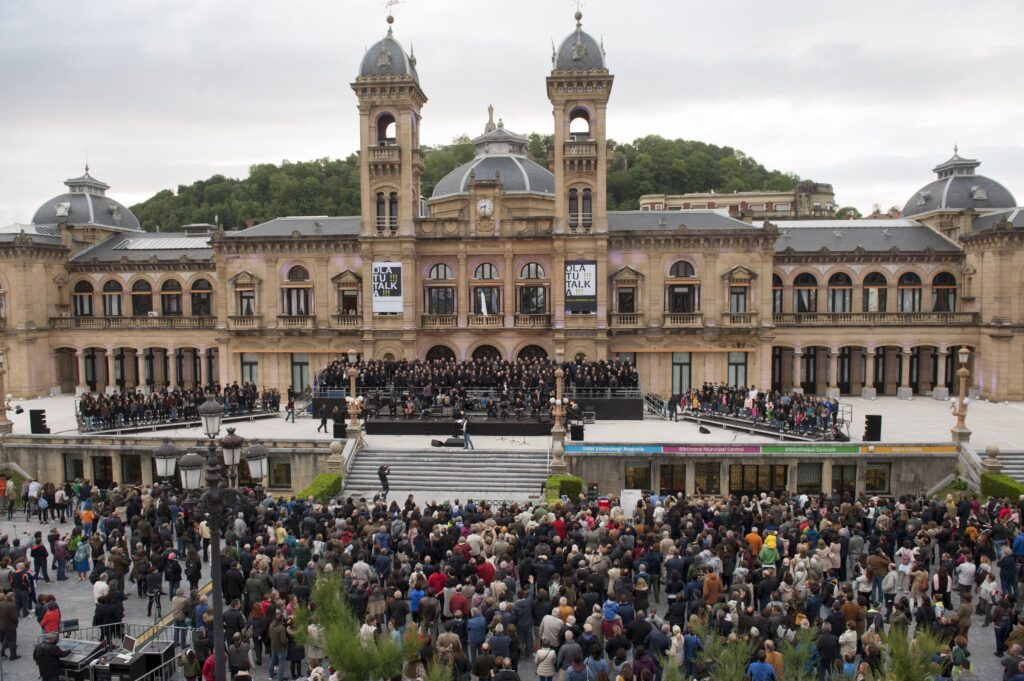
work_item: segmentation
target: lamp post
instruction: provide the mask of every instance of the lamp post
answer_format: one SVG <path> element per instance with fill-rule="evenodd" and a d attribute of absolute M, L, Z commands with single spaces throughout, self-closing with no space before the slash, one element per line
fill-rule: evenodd
<path fill-rule="evenodd" d="M 13 429 L 13 423 L 9 420 L 7 415 L 8 407 L 8 402 L 5 390 L 5 382 L 6 366 L 4 357 L 0 354 L 0 401 L 2 401 L 2 405 L 0 405 L 0 434 L 11 433 Z"/>
<path fill-rule="evenodd" d="M 957 443 L 968 442 L 972 433 L 966 426 L 965 420 L 967 413 L 967 382 L 971 372 L 966 368 L 972 352 L 966 347 L 961 347 L 957 353 L 960 366 L 956 373 L 959 383 L 959 392 L 956 407 L 953 412 L 957 419 L 956 425 L 951 431 L 953 442 Z"/>
<path fill-rule="evenodd" d="M 161 490 L 166 501 L 170 494 L 172 486 L 170 481 L 173 477 L 179 454 L 178 449 L 172 444 L 170 440 L 165 438 L 162 444 L 158 446 L 154 454 L 154 459 L 156 466 L 157 477 L 161 479 L 160 486 Z"/>
<path fill-rule="evenodd" d="M 551 451 L 553 456 L 550 468 L 551 475 L 565 474 L 567 470 L 567 465 L 564 458 L 564 446 L 565 428 L 564 421 L 566 401 L 563 397 L 563 386 L 564 370 L 560 367 L 555 370 L 555 382 L 556 396 L 550 400 L 552 407 L 552 413 L 554 421 L 551 431 L 552 443 Z"/>
<path fill-rule="evenodd" d="M 245 457 L 250 469 L 250 476 L 257 480 L 256 489 L 256 498 L 258 502 L 263 500 L 264 495 L 263 480 L 266 476 L 268 471 L 268 462 L 269 458 L 267 448 L 258 442 L 254 441 L 245 452 Z"/>
<path fill-rule="evenodd" d="M 230 487 L 235 488 L 238 480 L 237 467 L 241 460 L 242 450 L 245 444 L 245 440 L 240 436 L 236 434 L 234 426 L 227 428 L 227 435 L 221 439 L 221 447 L 223 451 L 225 465 L 228 467 Z"/>
<path fill-rule="evenodd" d="M 347 408 L 349 416 L 349 422 L 346 429 L 346 438 L 354 441 L 361 445 L 362 441 L 362 430 L 359 421 L 359 416 L 362 410 L 362 405 L 364 398 L 361 396 L 356 397 L 356 379 L 358 372 L 354 365 L 358 359 L 358 355 L 355 349 L 349 349 L 347 354 L 350 366 L 348 370 L 348 374 L 350 383 L 348 396 L 346 396 Z"/>

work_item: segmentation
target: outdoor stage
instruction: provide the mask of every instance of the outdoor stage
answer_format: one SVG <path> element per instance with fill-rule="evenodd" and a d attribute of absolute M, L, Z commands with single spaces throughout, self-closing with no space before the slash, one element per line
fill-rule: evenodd
<path fill-rule="evenodd" d="M 425 419 L 414 418 L 406 419 L 375 418 L 365 421 L 365 430 L 368 435 L 414 435 L 447 436 L 462 435 L 459 426 L 449 417 L 432 417 Z M 542 421 L 531 420 L 470 418 L 470 436 L 549 436 L 553 423 L 549 420 Z"/>

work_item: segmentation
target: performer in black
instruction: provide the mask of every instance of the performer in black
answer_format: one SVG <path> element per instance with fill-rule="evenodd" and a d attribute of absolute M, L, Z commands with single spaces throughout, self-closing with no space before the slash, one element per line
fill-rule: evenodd
<path fill-rule="evenodd" d="M 390 489 L 387 475 L 390 473 L 390 466 L 382 465 L 378 469 L 378 474 L 382 487 L 382 497 L 385 501 Z"/>

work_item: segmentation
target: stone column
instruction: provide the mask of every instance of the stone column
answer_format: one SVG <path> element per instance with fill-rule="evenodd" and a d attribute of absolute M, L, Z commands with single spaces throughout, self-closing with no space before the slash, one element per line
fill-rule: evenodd
<path fill-rule="evenodd" d="M 691 497 L 696 494 L 695 475 L 695 462 L 691 460 L 686 462 L 685 467 L 685 493 L 687 497 Z"/>
<path fill-rule="evenodd" d="M 194 351 L 199 361 L 197 362 L 198 368 L 195 378 L 196 386 L 198 388 L 203 388 L 206 384 L 206 356 L 207 348 L 196 348 Z"/>
<path fill-rule="evenodd" d="M 80 349 L 76 351 L 78 367 L 78 383 L 76 389 L 76 396 L 80 396 L 88 391 L 88 385 L 86 379 L 86 353 L 85 349 Z"/>
<path fill-rule="evenodd" d="M 167 383 L 169 387 L 173 390 L 177 388 L 179 379 L 178 374 L 177 365 L 176 348 L 168 348 L 166 352 L 168 372 Z"/>
<path fill-rule="evenodd" d="M 864 385 L 861 391 L 861 395 L 862 399 L 875 399 L 877 395 L 877 390 L 875 386 L 876 360 L 876 353 L 875 348 L 871 347 L 863 349 L 866 354 L 866 364 L 864 380 Z"/>
<path fill-rule="evenodd" d="M 830 494 L 832 490 L 832 470 L 833 462 L 829 459 L 825 458 L 822 462 L 821 476 L 822 494 Z"/>
<path fill-rule="evenodd" d="M 113 481 L 118 482 L 125 482 L 123 472 L 122 455 L 115 449 L 111 449 L 110 451 L 112 474 Z"/>
<path fill-rule="evenodd" d="M 0 405 L 3 405 L 0 408 L 0 434 L 4 434 L 11 433 L 13 429 L 13 423 L 8 419 L 7 412 L 6 387 L 4 381 L 6 370 L 4 365 L 0 363 Z"/>
<path fill-rule="evenodd" d="M 107 395 L 114 393 L 116 389 L 114 366 L 114 356 L 112 347 L 108 346 L 105 350 L 106 360 L 106 367 L 107 371 L 106 380 L 105 391 Z"/>
<path fill-rule="evenodd" d="M 473 306 L 470 297 L 467 273 L 467 256 L 463 253 L 458 254 L 458 272 L 456 309 L 457 317 L 457 324 L 458 328 L 467 328 L 467 318 L 471 311 Z"/>
<path fill-rule="evenodd" d="M 513 256 L 511 252 L 504 255 L 504 268 L 502 274 L 502 312 L 504 319 L 504 328 L 512 328 L 514 325 L 515 299 L 515 277 L 513 271 Z"/>
<path fill-rule="evenodd" d="M 140 467 L 141 469 L 141 481 L 143 486 L 150 486 L 154 483 L 153 476 L 153 472 L 152 455 L 148 454 L 142 454 Z"/>
<path fill-rule="evenodd" d="M 840 392 L 838 385 L 839 355 L 838 351 L 830 348 L 828 360 L 829 362 L 828 366 L 829 374 L 828 387 L 825 395 L 830 399 L 838 399 Z"/>
<path fill-rule="evenodd" d="M 900 350 L 901 356 L 901 369 L 900 384 L 897 390 L 897 399 L 908 400 L 913 396 L 913 391 L 910 382 L 910 368 L 912 353 L 909 349 L 904 348 Z"/>
<path fill-rule="evenodd" d="M 861 367 L 862 367 L 861 359 L 864 352 L 864 348 L 851 348 L 849 369 L 850 373 L 850 394 L 859 394 L 864 384 L 864 378 Z"/>
<path fill-rule="evenodd" d="M 136 387 L 144 392 L 147 392 L 147 386 L 144 375 L 145 365 L 145 352 L 143 348 L 136 348 L 135 352 L 136 366 Z"/>
<path fill-rule="evenodd" d="M 948 379 L 946 372 L 948 357 L 948 349 L 944 348 L 938 352 L 937 373 L 933 395 L 934 399 L 943 401 L 948 400 L 950 395 L 947 383 Z"/>
<path fill-rule="evenodd" d="M 803 390 L 801 385 L 802 353 L 801 349 L 796 348 L 793 350 L 792 369 L 792 391 L 796 394 L 802 394 Z"/>
<path fill-rule="evenodd" d="M 731 461 L 728 459 L 724 459 L 720 465 L 720 494 L 723 496 L 728 496 L 730 487 L 730 479 L 729 474 Z"/>

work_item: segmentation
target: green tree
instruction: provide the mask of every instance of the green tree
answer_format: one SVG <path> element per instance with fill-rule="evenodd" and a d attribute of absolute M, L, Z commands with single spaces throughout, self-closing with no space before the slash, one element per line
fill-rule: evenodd
<path fill-rule="evenodd" d="M 859 210 L 852 206 L 846 206 L 839 209 L 836 213 L 836 219 L 846 220 L 847 219 L 860 219 L 863 217 Z"/>

